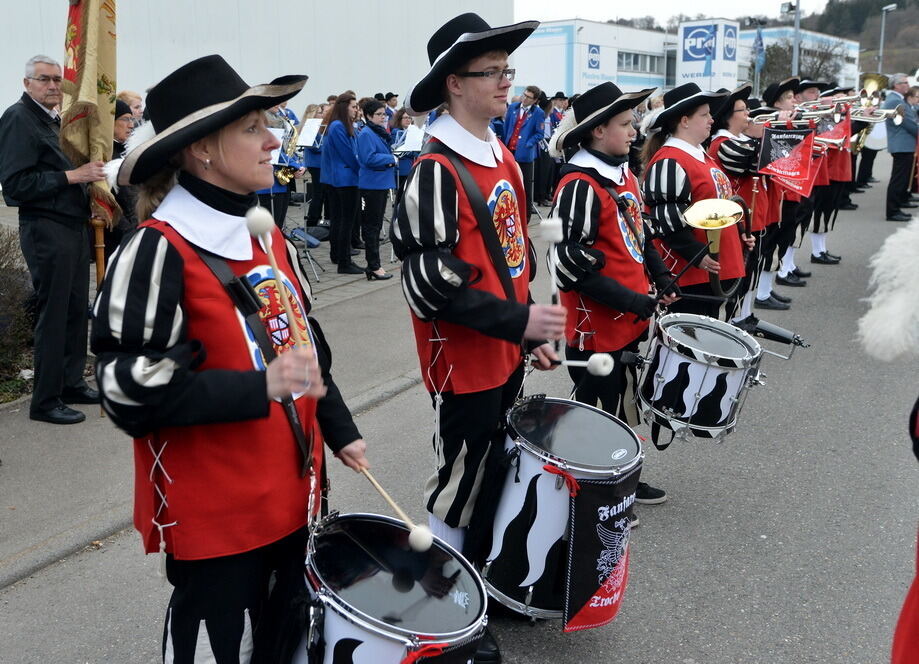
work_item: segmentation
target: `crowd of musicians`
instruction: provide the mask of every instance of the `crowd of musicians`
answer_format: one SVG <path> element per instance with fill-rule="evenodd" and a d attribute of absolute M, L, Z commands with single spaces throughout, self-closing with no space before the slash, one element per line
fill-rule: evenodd
<path fill-rule="evenodd" d="M 652 99 L 653 89 L 626 93 L 609 81 L 571 99 L 527 85 L 519 100 L 506 103 L 515 74 L 507 59 L 539 25 L 532 21 L 494 28 L 475 14 L 462 14 L 435 31 L 428 45 L 429 71 L 400 102 L 394 93 L 361 99 L 350 90 L 307 109 L 303 119 L 321 119 L 319 135 L 302 156 L 288 144 L 298 119 L 285 105 L 305 84 L 306 76 L 286 76 L 251 87 L 219 56 L 202 57 L 178 69 L 148 91 L 145 123 L 116 166 L 118 185 L 132 188 L 139 225 L 115 251 L 93 310 L 92 342 L 103 406 L 114 422 L 135 438 L 135 521 L 147 552 L 163 554 L 172 592 L 162 640 L 165 662 L 283 661 L 300 640 L 284 630 L 305 630 L 304 612 L 292 608 L 304 591 L 303 554 L 312 521 L 325 497 L 324 445 L 354 471 L 369 468 L 365 443 L 332 377 L 332 345 L 311 313 L 311 291 L 296 249 L 282 233 L 292 181 L 310 172 L 308 230 L 326 228 L 332 257 L 340 272 L 386 280 L 378 248 L 390 190 L 398 194 L 390 232 L 415 337 L 419 368 L 432 405 L 433 436 L 418 441 L 418 450 L 434 448 L 434 466 L 424 484 L 424 504 L 433 533 L 480 566 L 499 495 L 504 415 L 518 398 L 526 369 L 550 370 L 567 361 L 608 352 L 616 362 L 604 377 L 569 366 L 575 396 L 634 426 L 640 422 L 635 404 L 636 367 L 622 359 L 648 338 L 652 319 L 665 308 L 754 326 L 753 308 L 787 309 L 791 302 L 775 286 L 802 287 L 810 274 L 797 264 L 800 239 L 810 233 L 810 264 L 829 267 L 840 262 L 829 243 L 839 210 L 850 208 L 856 169 L 848 135 L 807 155 L 817 172 L 813 190 L 806 198 L 760 173 L 761 140 L 768 124 L 795 125 L 803 112 L 857 114 L 856 90 L 796 77 L 773 83 L 754 101 L 750 86 L 708 92 L 689 82 Z M 536 203 L 549 203 L 562 231 L 550 250 L 551 279 L 561 292 L 557 303 L 536 303 L 530 286 L 542 269 L 527 228 Z M 694 202 L 733 198 L 746 212 L 746 221 L 722 230 L 717 253 L 704 230 L 688 225 L 685 213 Z M 917 90 L 895 75 L 887 99 L 903 118 L 887 132 L 907 132 L 915 147 Z M 896 218 L 911 203 L 909 168 L 896 160 L 892 182 Z M 274 212 L 278 228 L 256 238 L 247 231 L 247 213 L 260 203 Z M 5 170 L 4 192 L 23 207 L 31 194 L 20 176 L 35 164 Z M 501 662 L 497 640 L 486 630 L 475 655 L 475 662 Z M 416 117 L 427 138 L 420 153 L 398 151 Z M 655 505 L 667 499 L 666 491 L 640 482 L 635 502 Z M 51 136 L 39 101 L 25 118 Z M 47 85 L 60 83 L 59 64 L 45 61 Z M 359 268 L 352 257 L 363 247 L 367 264 Z M 269 130 L 285 128 L 286 141 Z"/>

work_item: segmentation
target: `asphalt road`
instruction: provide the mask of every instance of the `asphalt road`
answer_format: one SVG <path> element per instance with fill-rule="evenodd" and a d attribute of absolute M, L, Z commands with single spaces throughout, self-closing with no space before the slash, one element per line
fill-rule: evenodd
<path fill-rule="evenodd" d="M 604 628 L 563 636 L 558 622 L 528 623 L 498 618 L 492 621 L 509 663 L 611 661 L 635 664 L 845 663 L 864 664 L 887 661 L 893 623 L 911 577 L 919 506 L 919 470 L 906 439 L 906 416 L 919 387 L 915 359 L 886 366 L 868 358 L 855 341 L 855 323 L 864 310 L 868 258 L 898 225 L 881 221 L 883 187 L 856 197 L 863 209 L 841 214 L 828 246 L 845 258 L 838 267 L 815 266 L 808 288 L 783 290 L 795 298 L 792 310 L 761 316 L 798 332 L 813 344 L 786 361 L 769 356 L 762 361 L 768 384 L 750 393 L 736 432 L 720 445 L 703 439 L 675 443 L 663 453 L 648 449 L 642 478 L 669 491 L 670 500 L 662 506 L 640 506 L 641 526 L 634 532 L 629 586 L 619 618 Z M 24 408 L 0 410 L 0 581 L 0 659 L 4 663 L 152 662 L 158 657 L 168 587 L 156 576 L 157 559 L 143 556 L 134 531 L 124 530 L 59 560 L 60 553 L 117 530 L 130 514 L 131 466 L 129 441 L 93 413 L 86 425 L 66 429 L 29 423 Z M 333 344 L 336 377 L 351 402 L 361 407 L 358 423 L 369 444 L 375 475 L 414 518 L 422 518 L 421 485 L 433 463 L 428 441 L 433 420 L 427 396 L 418 385 L 411 333 L 400 290 L 395 279 L 386 287 L 336 305 L 333 288 L 325 292 L 320 318 Z M 365 481 L 332 460 L 332 498 L 336 510 L 388 513 L 386 506 Z M 532 375 L 526 391 L 565 396 L 570 386 L 563 371 Z M 884 174 L 890 162 L 881 156 L 875 173 Z M 799 263 L 808 270 L 806 242 Z M 544 274 L 536 290 L 545 299 Z"/>

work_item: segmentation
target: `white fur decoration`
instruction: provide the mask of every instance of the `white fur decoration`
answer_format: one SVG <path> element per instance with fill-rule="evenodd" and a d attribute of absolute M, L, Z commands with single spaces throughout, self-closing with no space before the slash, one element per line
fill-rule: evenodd
<path fill-rule="evenodd" d="M 558 138 L 562 132 L 566 132 L 577 124 L 573 108 L 569 108 L 566 112 L 550 139 L 548 144 L 550 156 L 554 158 L 562 158 L 565 154 L 562 148 L 558 143 Z"/>
<path fill-rule="evenodd" d="M 916 276 L 919 265 L 919 220 L 914 219 L 909 224 L 890 235 L 870 261 L 873 272 L 869 285 L 875 291 L 868 297 L 869 311 L 859 320 L 858 333 L 861 342 L 867 353 L 878 359 L 889 361 L 906 354 L 919 355 L 919 281 Z"/>
<path fill-rule="evenodd" d="M 109 161 L 104 165 L 104 169 L 106 180 L 111 190 L 114 192 L 118 192 L 117 175 L 124 160 L 123 157 Z"/>
<path fill-rule="evenodd" d="M 125 156 L 139 146 L 147 142 L 155 136 L 156 132 L 151 121 L 146 121 L 134 129 L 125 144 L 125 151 L 121 158 L 115 159 L 105 164 L 104 168 L 107 181 L 112 191 L 117 192 L 118 190 L 117 179 L 118 173 L 123 163 Z"/>

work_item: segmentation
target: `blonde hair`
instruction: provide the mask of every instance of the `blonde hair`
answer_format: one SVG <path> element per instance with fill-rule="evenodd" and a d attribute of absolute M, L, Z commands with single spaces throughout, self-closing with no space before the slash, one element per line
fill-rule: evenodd
<path fill-rule="evenodd" d="M 141 102 L 142 96 L 136 92 L 128 90 L 124 90 L 117 93 L 116 99 L 124 102 L 130 106 L 132 102 L 136 100 Z"/>
<path fill-rule="evenodd" d="M 151 218 L 153 212 L 157 209 L 171 189 L 176 185 L 178 172 L 181 166 L 181 155 L 175 155 L 169 161 L 166 166 L 146 180 L 137 187 L 137 196 L 135 208 L 138 220 L 146 220 Z"/>

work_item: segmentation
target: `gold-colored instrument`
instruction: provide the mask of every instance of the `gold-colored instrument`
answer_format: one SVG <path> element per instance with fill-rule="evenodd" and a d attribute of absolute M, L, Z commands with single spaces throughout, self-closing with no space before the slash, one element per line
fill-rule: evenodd
<path fill-rule="evenodd" d="M 294 124 L 282 111 L 280 115 L 289 126 L 289 130 L 285 138 L 284 144 L 282 148 L 285 154 L 288 158 L 293 157 L 297 150 L 297 142 L 299 135 L 299 127 Z M 280 168 L 276 171 L 275 176 L 279 183 L 286 186 L 294 179 L 297 169 L 288 165 Z"/>
<path fill-rule="evenodd" d="M 721 231 L 740 222 L 749 211 L 745 211 L 741 205 L 730 199 L 704 199 L 694 203 L 684 210 L 683 217 L 688 226 L 704 230 L 710 244 L 709 252 L 713 260 L 718 260 L 720 248 Z M 736 280 L 732 288 L 727 291 L 723 289 L 718 275 L 710 273 L 709 278 L 710 285 L 714 293 L 723 297 L 731 297 L 739 285 L 740 280 Z"/>

